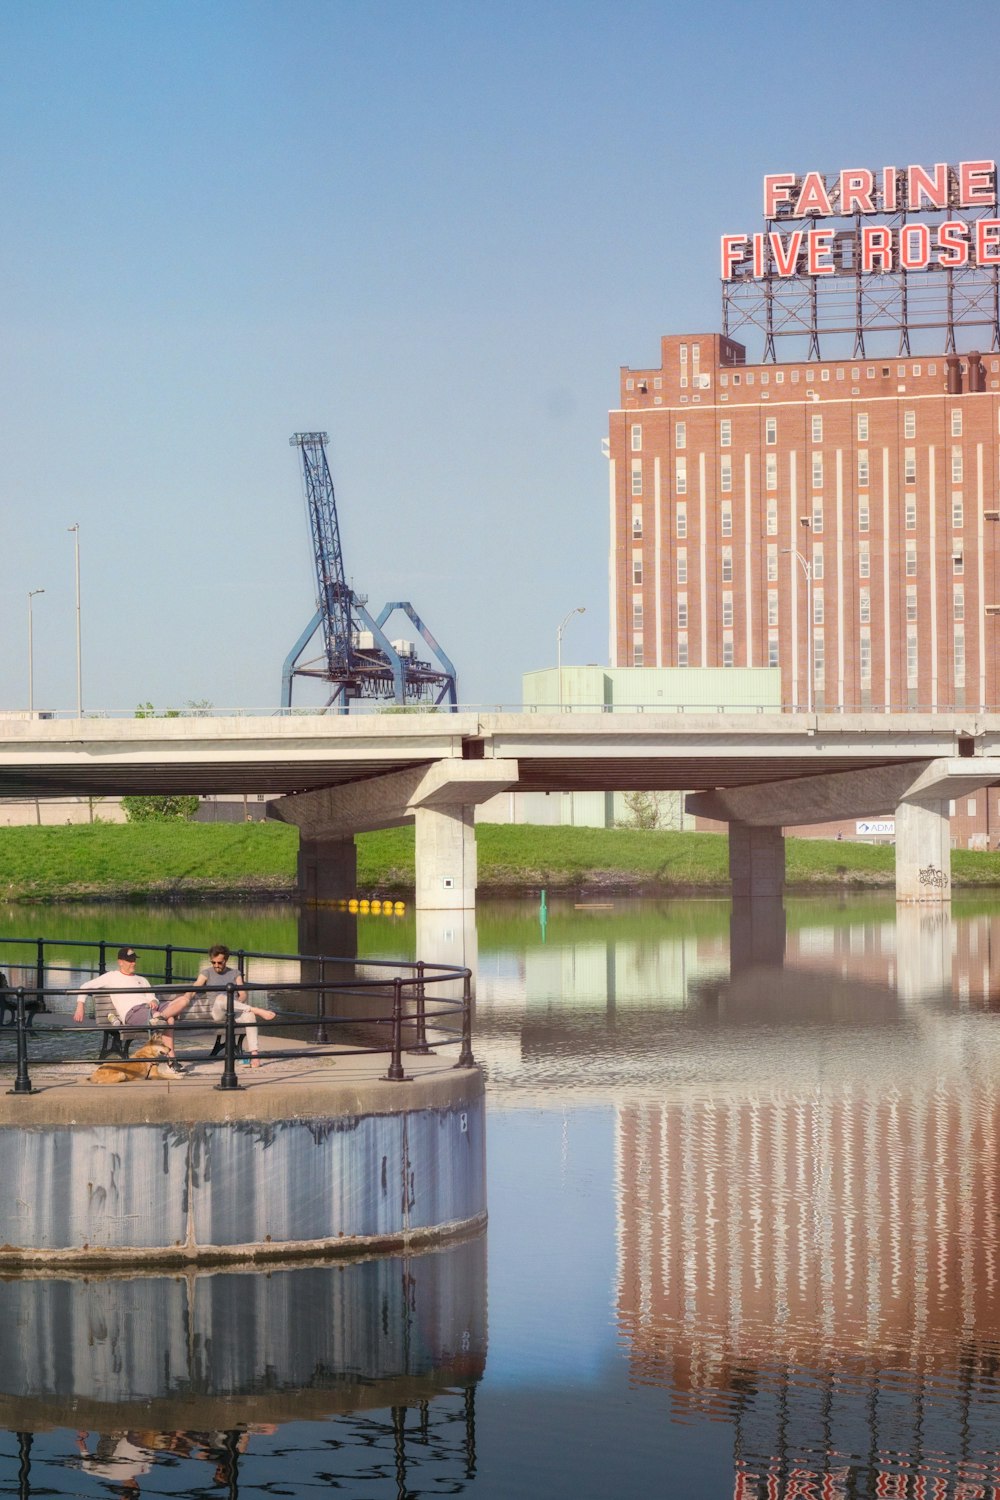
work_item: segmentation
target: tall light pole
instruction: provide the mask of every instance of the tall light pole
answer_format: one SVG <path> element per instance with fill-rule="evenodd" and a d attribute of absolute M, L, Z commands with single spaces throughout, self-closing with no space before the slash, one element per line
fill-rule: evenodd
<path fill-rule="evenodd" d="M 28 620 L 28 707 L 29 715 L 33 715 L 33 610 L 32 601 L 34 597 L 46 591 L 41 588 L 28 591 L 27 598 Z"/>
<path fill-rule="evenodd" d="M 806 583 L 807 615 L 807 711 L 810 715 L 813 710 L 813 675 L 814 671 L 813 654 L 813 612 L 812 589 L 812 564 L 795 548 L 783 548 L 781 553 L 793 555 L 801 566 L 805 575 Z"/>
<path fill-rule="evenodd" d="M 79 522 L 66 529 L 75 535 L 75 599 L 76 621 L 76 673 L 77 695 L 77 717 L 82 719 L 83 713 L 82 690 L 81 610 L 80 555 L 80 531 Z"/>
<path fill-rule="evenodd" d="M 562 638 L 564 630 L 569 621 L 574 615 L 585 613 L 585 607 L 579 606 L 569 611 L 563 619 L 557 629 L 557 672 L 558 706 L 560 712 L 563 708 L 562 675 Z"/>

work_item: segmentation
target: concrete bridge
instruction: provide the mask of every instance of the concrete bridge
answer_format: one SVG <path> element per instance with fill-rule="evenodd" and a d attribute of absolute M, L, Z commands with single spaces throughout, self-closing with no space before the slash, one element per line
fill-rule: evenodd
<path fill-rule="evenodd" d="M 406 823 L 416 825 L 416 910 L 457 914 L 474 908 L 476 886 L 475 807 L 501 791 L 644 790 L 688 792 L 688 809 L 728 823 L 734 898 L 780 898 L 784 875 L 784 827 L 847 818 L 893 815 L 896 821 L 896 889 L 898 901 L 940 904 L 950 899 L 949 802 L 1000 780 L 1000 715 L 678 713 L 556 713 L 198 716 L 163 719 L 0 719 L 0 797 L 143 794 L 246 794 L 270 797 L 269 815 L 300 829 L 299 882 L 304 898 L 322 903 L 355 893 L 355 834 Z"/>

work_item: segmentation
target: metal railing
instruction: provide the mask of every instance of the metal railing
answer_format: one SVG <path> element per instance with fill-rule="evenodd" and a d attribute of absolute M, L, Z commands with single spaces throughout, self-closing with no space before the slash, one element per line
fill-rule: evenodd
<path fill-rule="evenodd" d="M 226 986 L 224 1018 L 186 1022 L 182 1013 L 169 1023 L 179 1061 L 206 1061 L 204 1052 L 181 1051 L 182 1037 L 211 1032 L 222 1039 L 223 1071 L 218 1088 L 227 1092 L 241 1088 L 236 1072 L 239 1035 L 248 1023 L 237 1015 L 237 993 L 245 993 L 251 1007 L 255 997 L 267 1008 L 281 997 L 276 1018 L 262 1024 L 301 1042 L 303 1030 L 313 1035 L 305 1044 L 258 1054 L 271 1060 L 310 1059 L 332 1055 L 387 1055 L 387 1081 L 408 1082 L 403 1055 L 428 1056 L 447 1046 L 459 1049 L 454 1068 L 473 1068 L 471 970 L 442 964 L 238 950 L 229 956 L 244 982 Z M 98 1016 L 94 1024 L 58 1021 L 67 1012 L 49 1002 L 79 1001 L 81 982 L 56 984 L 53 979 L 79 973 L 93 978 L 108 971 L 108 958 L 126 944 L 106 939 L 88 940 L 0 937 L 0 969 L 8 973 L 8 987 L 0 990 L 0 1034 L 14 1032 L 16 1075 L 10 1094 L 33 1094 L 29 1065 L 32 1050 L 47 1063 L 94 1067 L 93 1054 L 82 1056 L 79 1047 L 58 1052 L 56 1038 L 115 1032 L 134 1035 L 149 1028 Z M 144 975 L 162 1003 L 192 990 L 198 966 L 188 975 L 190 956 L 205 959 L 203 948 L 138 943 L 130 945 L 150 967 L 150 955 L 161 961 Z M 255 962 L 297 967 L 298 978 L 279 977 L 257 982 L 250 977 Z M 137 984 L 132 992 L 137 1004 L 150 997 L 149 990 Z M 67 962 L 77 950 L 82 950 L 80 965 Z M 314 971 L 315 977 L 302 979 L 304 966 Z M 343 1003 L 349 998 L 355 1003 L 351 1014 Z M 37 1016 L 48 1018 L 36 1028 Z"/>

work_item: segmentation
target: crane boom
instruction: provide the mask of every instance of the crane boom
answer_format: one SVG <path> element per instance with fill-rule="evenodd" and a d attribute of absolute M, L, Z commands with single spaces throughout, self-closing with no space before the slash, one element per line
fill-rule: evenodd
<path fill-rule="evenodd" d="M 288 442 L 300 449 L 313 548 L 318 591 L 317 605 L 321 618 L 327 662 L 331 676 L 341 677 L 350 673 L 353 630 L 352 610 L 353 598 L 345 577 L 334 488 L 325 451 L 328 434 L 321 432 L 295 433 Z"/>

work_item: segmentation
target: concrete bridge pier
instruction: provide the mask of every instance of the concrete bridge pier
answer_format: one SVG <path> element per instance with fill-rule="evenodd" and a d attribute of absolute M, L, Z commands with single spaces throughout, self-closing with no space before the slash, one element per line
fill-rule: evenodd
<path fill-rule="evenodd" d="M 951 900 L 949 800 L 930 799 L 926 801 L 903 800 L 895 809 L 895 877 L 897 902 L 941 905 Z"/>
<path fill-rule="evenodd" d="M 730 961 L 732 975 L 760 965 L 782 967 L 784 960 L 786 926 L 783 896 L 785 873 L 785 844 L 781 828 L 733 821 L 729 825 L 729 867 L 732 886 L 732 903 L 730 919 Z"/>

